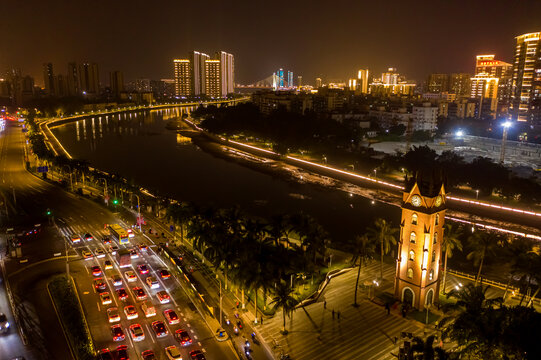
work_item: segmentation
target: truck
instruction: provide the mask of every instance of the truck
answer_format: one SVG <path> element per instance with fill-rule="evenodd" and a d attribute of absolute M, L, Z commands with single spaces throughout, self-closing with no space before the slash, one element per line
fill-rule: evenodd
<path fill-rule="evenodd" d="M 131 258 L 130 251 L 127 249 L 119 249 L 117 252 L 117 260 L 120 268 L 130 267 L 132 265 L 131 262 Z"/>

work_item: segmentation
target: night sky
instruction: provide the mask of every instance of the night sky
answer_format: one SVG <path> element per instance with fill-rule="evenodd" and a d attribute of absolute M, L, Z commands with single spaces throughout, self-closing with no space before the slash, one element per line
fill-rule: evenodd
<path fill-rule="evenodd" d="M 14 66 L 35 77 L 37 84 L 43 84 L 42 63 L 53 62 L 56 73 L 67 73 L 67 61 L 93 61 L 99 63 L 102 82 L 108 85 L 108 71 L 122 70 L 126 81 L 139 77 L 172 78 L 172 58 L 185 57 L 188 51 L 194 49 L 212 54 L 217 50 L 224 50 L 235 54 L 236 82 L 248 84 L 264 78 L 280 67 L 294 71 L 295 75 L 303 75 L 304 83 L 312 83 L 318 75 L 326 81 L 351 78 L 358 68 L 367 67 L 378 74 L 387 67 L 393 66 L 410 79 L 423 80 L 429 72 L 473 72 L 475 54 L 494 53 L 498 59 L 511 62 L 515 36 L 523 33 L 541 31 L 541 1 L 499 0 L 487 1 L 483 0 L 347 1 L 342 0 L 282 1 L 256 0 L 229 1 L 103 0 L 26 0 L 12 1 L 2 0 L 0 6 L 0 72 Z"/>

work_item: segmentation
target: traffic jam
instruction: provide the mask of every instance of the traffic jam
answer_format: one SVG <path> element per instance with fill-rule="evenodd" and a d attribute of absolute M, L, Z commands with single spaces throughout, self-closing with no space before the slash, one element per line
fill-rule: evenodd
<path fill-rule="evenodd" d="M 188 359 L 201 360 L 205 359 L 205 352 L 195 330 L 183 315 L 187 304 L 178 304 L 170 294 L 179 287 L 166 265 L 154 251 L 155 245 L 148 246 L 142 242 L 136 243 L 136 236 L 132 229 L 125 230 L 118 225 L 108 225 L 105 229 L 88 233 L 73 232 L 68 236 L 70 245 L 81 257 L 87 271 L 87 275 L 81 278 L 74 275 L 94 342 L 99 354 L 98 359 Z M 93 235 L 100 234 L 98 239 Z"/>

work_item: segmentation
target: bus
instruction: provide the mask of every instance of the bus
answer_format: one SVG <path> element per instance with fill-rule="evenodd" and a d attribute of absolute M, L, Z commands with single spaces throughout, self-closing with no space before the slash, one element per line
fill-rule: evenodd
<path fill-rule="evenodd" d="M 108 226 L 111 236 L 115 237 L 119 242 L 121 244 L 125 244 L 129 243 L 129 236 L 127 232 L 127 231 L 117 224 L 112 224 Z"/>

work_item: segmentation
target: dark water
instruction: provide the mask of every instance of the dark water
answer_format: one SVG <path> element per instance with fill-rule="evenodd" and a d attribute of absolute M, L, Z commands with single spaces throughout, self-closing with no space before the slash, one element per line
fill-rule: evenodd
<path fill-rule="evenodd" d="M 367 199 L 357 196 L 350 197 L 348 193 L 304 184 L 291 183 L 214 156 L 201 150 L 193 144 L 180 143 L 175 132 L 165 129 L 166 122 L 179 116 L 181 109 L 171 109 L 91 118 L 55 128 L 53 132 L 72 155 L 76 158 L 89 160 L 93 167 L 119 174 L 150 190 L 159 189 L 160 193 L 181 200 L 224 207 L 238 205 L 246 212 L 262 216 L 269 216 L 275 214 L 304 212 L 311 215 L 319 221 L 334 239 L 362 234 L 366 226 L 371 226 L 376 217 L 385 217 L 398 226 L 400 213 L 398 208 L 378 203 L 374 205 Z"/>

